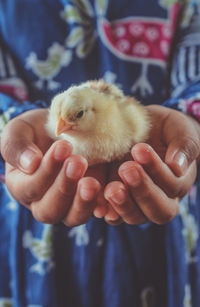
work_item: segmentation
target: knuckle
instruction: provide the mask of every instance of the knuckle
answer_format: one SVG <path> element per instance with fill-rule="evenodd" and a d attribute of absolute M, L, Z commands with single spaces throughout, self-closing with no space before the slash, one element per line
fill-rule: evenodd
<path fill-rule="evenodd" d="M 199 138 L 191 137 L 186 137 L 184 140 L 183 144 L 185 144 L 183 150 L 184 153 L 190 162 L 191 158 L 193 159 L 197 158 L 200 154 L 200 145 Z"/>
<path fill-rule="evenodd" d="M 1 153 L 5 161 L 10 162 L 10 160 L 13 155 L 13 145 L 9 139 L 4 139 L 3 141 L 2 139 L 1 146 Z"/>
<path fill-rule="evenodd" d="M 18 167 L 20 163 L 20 161 L 19 163 L 21 153 L 24 152 L 27 147 L 27 144 L 23 142 L 25 141 L 21 139 L 18 139 L 14 140 L 11 138 L 9 139 L 5 139 L 1 144 L 1 154 L 4 160 L 10 164 L 15 167 Z"/>
<path fill-rule="evenodd" d="M 71 198 L 75 196 L 77 188 L 78 182 L 70 179 L 65 180 L 67 179 L 65 178 L 61 178 L 61 181 L 60 179 L 58 183 L 57 181 L 58 191 L 63 198 L 71 199 Z"/>
<path fill-rule="evenodd" d="M 58 189 L 60 194 L 64 197 L 69 198 L 73 197 L 75 195 L 76 189 L 76 185 L 73 184 L 75 183 L 68 183 L 67 185 L 63 183 L 63 184 L 61 183 Z"/>
<path fill-rule="evenodd" d="M 23 200 L 23 201 L 27 203 L 31 203 L 40 199 L 41 197 L 40 193 L 36 189 L 32 188 L 29 187 L 25 192 L 23 188 L 23 195 L 24 193 Z"/>
<path fill-rule="evenodd" d="M 12 127 L 15 120 L 13 119 L 7 124 L 3 131 L 1 135 L 1 153 L 5 160 L 7 161 L 8 157 L 13 154 L 13 143 L 11 138 L 10 137 L 12 134 Z"/>
<path fill-rule="evenodd" d="M 191 146 L 191 150 L 194 155 L 198 153 L 199 155 L 200 149 L 199 139 L 195 138 L 192 139 L 190 139 Z"/>

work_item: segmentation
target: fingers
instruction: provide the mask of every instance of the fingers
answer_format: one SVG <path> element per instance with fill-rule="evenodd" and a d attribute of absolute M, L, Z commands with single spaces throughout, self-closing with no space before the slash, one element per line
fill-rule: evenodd
<path fill-rule="evenodd" d="M 166 165 L 152 148 L 147 144 L 140 143 L 140 144 L 135 145 L 132 149 L 131 154 L 132 152 L 133 159 L 143 166 L 144 169 L 147 173 L 153 180 L 155 184 L 156 184 L 171 198 L 179 196 L 180 191 L 182 187 L 182 179 L 178 180 L 177 178 L 167 165 Z"/>
<path fill-rule="evenodd" d="M 35 173 L 30 176 L 19 171 L 10 169 L 7 176 L 7 181 L 11 191 L 15 198 L 30 208 L 35 219 L 43 223 L 53 224 L 63 220 L 66 225 L 73 226 L 84 223 L 90 218 L 97 203 L 97 199 L 101 186 L 99 182 L 96 179 L 88 177 L 82 178 L 87 170 L 87 162 L 83 157 L 76 155 L 71 155 L 71 146 L 65 141 L 61 140 L 54 143 L 45 155 L 39 167 Z"/>
<path fill-rule="evenodd" d="M 77 191 L 72 204 L 69 209 L 66 216 L 63 220 L 64 224 L 68 226 L 74 226 L 82 224 L 87 222 L 90 218 L 97 203 L 97 198 L 100 191 L 101 187 L 100 183 L 94 178 L 90 177 L 84 177 L 78 182 Z"/>
<path fill-rule="evenodd" d="M 36 170 L 40 163 L 43 155 L 41 151 L 35 144 L 35 132 L 32 126 L 25 121 L 22 117 L 17 117 L 8 123 L 3 131 L 1 138 L 1 153 L 6 162 L 19 169 L 26 173 L 32 173 Z M 42 115 L 41 116 L 47 114 L 42 110 L 38 110 Z M 23 116 L 25 117 L 25 112 Z"/>
<path fill-rule="evenodd" d="M 199 155 L 200 149 L 200 139 L 198 139 L 198 140 L 193 137 L 187 137 L 183 136 L 180 138 L 174 139 L 169 145 L 168 149 L 166 154 L 165 161 L 176 175 L 180 177 L 184 175 L 191 163 L 197 159 Z"/>
<path fill-rule="evenodd" d="M 122 182 L 116 181 L 108 184 L 105 189 L 105 197 L 110 203 L 116 212 L 121 218 L 123 221 L 129 224 L 142 224 L 148 221 L 147 220 L 147 219 L 143 213 L 137 205 L 134 200 L 132 200 L 126 187 Z M 119 216 L 118 219 L 113 219 L 113 221 L 118 221 Z M 109 222 L 111 220 L 107 218 Z"/>
<path fill-rule="evenodd" d="M 65 159 L 71 155 L 72 149 L 71 145 L 63 140 L 61 140 L 54 143 L 47 152 L 44 157 L 39 167 L 34 174 L 30 175 L 22 173 L 19 169 L 12 169 L 8 164 L 6 175 L 6 182 L 9 189 L 16 199 L 23 204 L 27 206 L 34 201 L 40 200 L 54 181 L 60 170 Z"/>
<path fill-rule="evenodd" d="M 108 169 L 109 168 L 108 164 L 96 164 L 98 165 L 90 166 L 88 169 L 86 173 L 86 176 L 96 178 L 101 185 L 104 186 L 107 181 Z M 97 202 L 93 212 L 93 215 L 98 218 L 103 218 L 106 214 L 108 211 L 108 207 L 109 209 L 108 203 L 104 197 L 104 193 L 102 189 L 98 195 Z"/>
<path fill-rule="evenodd" d="M 128 161 L 121 166 L 119 170 L 119 174 L 123 181 L 129 189 L 131 197 L 135 202 L 146 218 L 151 221 L 158 224 L 162 224 L 170 221 L 178 212 L 178 200 L 170 198 L 157 186 L 138 163 L 133 161 Z"/>
<path fill-rule="evenodd" d="M 184 175 L 180 177 L 177 177 L 168 166 L 148 144 L 142 144 L 142 143 L 134 146 L 131 151 L 134 161 L 129 161 L 122 164 L 119 169 L 119 175 L 125 185 L 124 187 L 119 181 L 110 183 L 106 188 L 105 192 L 105 196 L 114 209 L 124 221 L 130 224 L 140 224 L 145 223 L 148 219 L 158 224 L 162 224 L 170 221 L 178 213 L 179 203 L 179 199 L 185 195 L 189 190 L 195 179 L 196 175 L 196 166 L 194 161 L 187 168 Z"/>
<path fill-rule="evenodd" d="M 159 223 L 164 223 L 174 217 L 178 209 L 178 203 L 176 198 L 187 192 L 187 188 L 191 185 L 191 173 L 189 180 L 184 180 L 187 178 L 177 178 L 170 169 L 160 158 L 148 144 L 142 144 L 142 143 L 134 146 L 131 153 L 135 162 L 131 161 L 122 164 L 119 169 L 119 174 L 125 185 L 119 181 L 109 183 L 105 190 L 105 197 L 109 202 L 117 213 L 126 223 L 133 224 L 141 224 L 149 220 Z M 190 182 L 187 186 L 186 182 Z"/>
<path fill-rule="evenodd" d="M 132 152 L 133 159 L 143 166 L 143 168 L 152 179 L 154 183 L 158 185 L 165 193 L 168 197 L 172 198 L 179 197 L 183 197 L 188 191 L 190 187 L 193 183 L 195 179 L 196 175 L 195 167 L 195 163 L 192 163 L 185 173 L 185 175 L 181 177 L 177 177 L 171 170 L 166 163 L 164 163 L 158 155 L 148 144 L 143 144 L 142 143 L 135 145 L 132 149 L 131 154 Z"/>
<path fill-rule="evenodd" d="M 181 176 L 184 175 L 191 163 L 199 157 L 200 149 L 200 129 L 199 124 L 196 120 L 177 111 L 173 110 L 173 112 L 170 112 L 168 117 L 163 127 L 163 131 L 164 137 L 168 145 L 167 152 L 166 151 L 165 161 L 170 167 L 177 176 Z"/>
<path fill-rule="evenodd" d="M 98 195 L 97 200 L 97 204 L 95 208 L 94 209 L 93 213 L 96 218 L 102 218 L 106 215 L 108 211 L 109 205 L 104 196 L 104 194 L 103 190 L 101 190 Z"/>
<path fill-rule="evenodd" d="M 73 201 L 74 196 L 76 192 L 77 183 L 80 178 L 84 175 L 87 168 L 87 164 L 85 159 L 80 156 L 71 156 L 64 162 L 63 166 L 52 185 L 51 185 L 42 198 L 37 201 L 33 201 L 31 204 L 31 210 L 34 216 L 38 221 L 51 224 L 56 223 L 62 220 L 67 213 Z"/>

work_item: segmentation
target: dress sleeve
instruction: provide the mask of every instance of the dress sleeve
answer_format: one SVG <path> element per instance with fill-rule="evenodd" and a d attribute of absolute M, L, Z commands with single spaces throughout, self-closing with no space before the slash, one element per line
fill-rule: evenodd
<path fill-rule="evenodd" d="M 26 111 L 37 108 L 42 108 L 47 107 L 46 103 L 42 101 L 31 102 L 29 98 L 28 91 L 25 83 L 19 73 L 12 58 L 11 54 L 6 49 L 0 37 L 0 135 L 5 126 L 9 120 Z"/>
<path fill-rule="evenodd" d="M 171 71 L 171 81 L 170 79 L 171 87 L 171 98 L 164 103 L 165 106 L 177 109 L 181 111 L 191 115 L 195 117 L 200 121 L 200 4 L 199 0 L 194 0 L 189 2 L 187 7 L 184 12 L 181 24 L 177 34 L 176 41 L 176 46 L 173 55 Z"/>
<path fill-rule="evenodd" d="M 46 107 L 46 103 L 42 101 L 36 101 L 33 103 L 27 100 L 22 102 L 20 102 L 9 96 L 2 93 L 0 93 L 0 136 L 5 126 L 8 122 L 8 121 L 17 116 L 25 112 L 33 109 L 42 108 Z"/>

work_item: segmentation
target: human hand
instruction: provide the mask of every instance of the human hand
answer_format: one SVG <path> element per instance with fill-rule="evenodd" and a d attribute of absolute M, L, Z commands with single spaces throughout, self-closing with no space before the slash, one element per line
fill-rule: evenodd
<path fill-rule="evenodd" d="M 48 136 L 44 127 L 47 116 L 47 110 L 41 109 L 27 112 L 10 121 L 3 132 L 1 140 L 1 149 L 2 155 L 6 162 L 6 183 L 9 190 L 15 199 L 31 210 L 33 215 L 38 221 L 46 223 L 56 223 L 62 220 L 67 226 L 73 226 L 85 223 L 91 216 L 98 199 L 105 202 L 102 195 L 100 180 L 103 184 L 105 175 L 105 168 L 95 167 L 89 171 L 87 177 L 85 174 L 88 166 L 86 161 L 83 157 L 76 155 L 71 155 L 72 151 L 71 145 L 68 142 L 61 140 L 55 142 Z M 102 212 L 105 208 L 98 209 Z"/>
<path fill-rule="evenodd" d="M 105 192 L 105 196 L 111 205 L 121 218 L 114 220 L 111 215 L 107 214 L 106 218 L 110 223 L 114 225 L 124 221 L 130 224 L 141 224 L 150 221 L 160 224 L 168 223 L 178 212 L 180 199 L 188 192 L 196 177 L 197 163 L 200 153 L 200 127 L 198 122 L 192 118 L 174 110 L 159 106 L 148 106 L 152 119 L 152 128 L 147 144 L 138 144 L 133 147 L 131 153 L 133 160 L 126 161 L 119 166 L 119 174 L 121 181 L 117 178 L 116 167 L 114 163 L 111 173 L 111 181 L 106 187 Z"/>

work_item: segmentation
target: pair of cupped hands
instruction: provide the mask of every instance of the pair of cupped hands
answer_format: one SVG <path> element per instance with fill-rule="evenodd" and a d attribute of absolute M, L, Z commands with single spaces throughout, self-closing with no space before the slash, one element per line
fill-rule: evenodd
<path fill-rule="evenodd" d="M 101 164 L 89 167 L 86 160 L 82 157 L 77 155 L 72 155 L 72 146 L 64 140 L 53 141 L 47 134 L 45 127 L 48 110 L 42 109 L 28 111 L 12 120 L 8 123 L 3 132 L 1 140 L 1 153 L 6 162 L 6 183 L 10 192 L 16 200 L 31 210 L 34 217 L 40 222 L 52 224 L 62 221 L 66 226 L 75 226 L 85 223 L 93 216 L 104 219 L 108 224 L 117 225 L 123 222 L 134 225 L 142 224 L 151 221 L 158 224 L 165 224 L 178 214 L 180 200 L 190 189 L 196 178 L 197 165 L 200 154 L 200 125 L 195 119 L 180 112 L 160 106 L 152 105 L 147 107 L 151 117 L 152 128 L 147 142 L 134 145 L 123 161 Z"/>

